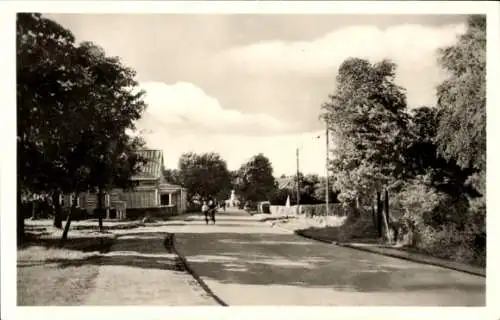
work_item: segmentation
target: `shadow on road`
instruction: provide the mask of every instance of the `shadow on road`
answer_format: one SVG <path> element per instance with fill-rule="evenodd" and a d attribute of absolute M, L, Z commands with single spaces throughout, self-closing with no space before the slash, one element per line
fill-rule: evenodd
<path fill-rule="evenodd" d="M 274 284 L 313 287 L 329 287 L 336 290 L 362 292 L 389 291 L 393 292 L 397 291 L 458 290 L 465 290 L 469 292 L 484 292 L 485 288 L 484 282 L 473 277 L 445 269 L 416 264 L 384 256 L 324 244 L 302 239 L 286 234 L 252 233 L 176 233 L 177 247 L 186 257 L 191 267 L 203 277 L 212 279 L 222 283 L 264 285 Z"/>

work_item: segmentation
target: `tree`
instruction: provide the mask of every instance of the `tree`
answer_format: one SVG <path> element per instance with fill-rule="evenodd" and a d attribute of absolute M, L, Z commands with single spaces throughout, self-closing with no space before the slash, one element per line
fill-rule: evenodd
<path fill-rule="evenodd" d="M 322 203 L 326 201 L 326 178 L 324 177 L 320 177 L 319 182 L 315 185 L 313 197 L 318 203 Z M 329 188 L 329 203 L 334 203 L 338 202 L 337 195 L 338 193 L 333 190 L 330 183 Z"/>
<path fill-rule="evenodd" d="M 465 194 L 475 197 L 479 195 L 477 191 L 470 187 L 466 183 L 470 175 L 474 173 L 474 170 L 470 168 L 461 168 L 454 158 L 445 159 L 438 151 L 436 140 L 439 128 L 440 119 L 443 115 L 442 110 L 436 108 L 426 107 L 421 107 L 416 109 L 412 110 L 410 126 L 412 135 L 411 142 L 404 154 L 405 160 L 407 164 L 409 173 L 408 177 L 412 178 L 419 176 L 427 175 L 429 186 L 435 188 L 439 191 L 443 192 L 456 199 Z"/>
<path fill-rule="evenodd" d="M 165 178 L 166 181 L 173 184 L 181 185 L 180 177 L 180 173 L 178 169 L 168 169 L 164 168 L 163 170 L 163 174 Z"/>
<path fill-rule="evenodd" d="M 106 57 L 103 50 L 91 43 L 85 42 L 77 46 L 71 33 L 56 23 L 37 14 L 19 14 L 17 27 L 18 83 L 18 145 L 19 161 L 18 178 L 20 191 L 38 192 L 45 191 L 53 194 L 56 206 L 55 225 L 61 228 L 60 213 L 57 209 L 59 193 L 74 193 L 73 212 L 76 206 L 76 198 L 79 193 L 96 189 L 103 190 L 110 186 L 125 185 L 135 168 L 134 148 L 139 146 L 138 140 L 126 136 L 125 129 L 134 129 L 134 121 L 138 119 L 144 107 L 142 92 L 134 92 L 133 88 L 136 84 L 134 71 L 121 65 L 119 59 Z M 60 244 L 66 240 L 72 216 L 70 211 Z"/>
<path fill-rule="evenodd" d="M 213 152 L 209 153 L 197 154 L 191 152 L 181 155 L 178 166 L 179 172 L 179 179 L 181 183 L 188 191 L 189 198 L 200 197 L 204 198 L 210 196 L 215 197 L 222 190 L 228 189 L 231 185 L 230 174 L 227 168 L 226 162 L 221 158 L 219 154 Z"/>
<path fill-rule="evenodd" d="M 437 141 L 440 154 L 447 159 L 454 158 L 462 168 L 486 169 L 486 16 L 482 15 L 469 16 L 466 33 L 460 36 L 456 44 L 439 50 L 438 61 L 449 76 L 437 89 L 438 107 L 444 112 L 440 120 Z"/>
<path fill-rule="evenodd" d="M 240 167 L 238 175 L 238 192 L 245 200 L 252 201 L 260 201 L 269 200 L 276 187 L 274 178 L 272 165 L 268 158 L 262 154 L 258 154 L 250 159 L 249 161 Z"/>
<path fill-rule="evenodd" d="M 408 115 L 406 111 L 406 99 L 404 89 L 395 84 L 396 65 L 392 62 L 387 60 L 374 64 L 360 58 L 349 58 L 341 64 L 337 77 L 337 86 L 335 94 L 330 95 L 330 101 L 321 106 L 325 111 L 323 116 L 327 121 L 335 141 L 335 147 L 332 151 L 334 156 L 330 164 L 334 174 L 333 188 L 341 191 L 339 198 L 345 202 L 352 203 L 362 201 L 370 203 L 376 190 L 380 191 L 385 187 L 390 187 L 405 174 L 405 165 L 401 156 L 408 141 Z"/>
<path fill-rule="evenodd" d="M 38 13 L 19 13 L 17 17 L 16 31 L 17 79 L 17 138 L 18 168 L 17 173 L 19 206 L 22 194 L 27 194 L 45 191 L 56 191 L 55 198 L 59 199 L 57 192 L 70 189 L 70 181 L 63 165 L 61 157 L 58 151 L 62 146 L 61 138 L 65 134 L 60 126 L 65 119 L 64 108 L 71 99 L 70 92 L 72 74 L 70 70 L 71 62 L 71 54 L 74 47 L 74 37 L 72 33 L 55 22 L 44 18 Z M 23 218 L 18 214 L 19 228 L 18 235 L 23 236 Z M 56 216 L 60 215 L 59 201 L 55 201 Z"/>
<path fill-rule="evenodd" d="M 88 79 L 93 79 L 89 83 L 89 95 L 87 103 L 93 107 L 92 113 L 93 124 L 82 134 L 87 134 L 94 142 L 87 151 L 91 177 L 90 188 L 98 193 L 98 210 L 99 226 L 102 231 L 103 205 L 104 194 L 112 187 L 127 189 L 134 186 L 130 178 L 140 170 L 140 165 L 144 160 L 139 157 L 137 151 L 145 145 L 140 137 L 131 138 L 126 133 L 127 129 L 135 129 L 134 122 L 139 119 L 145 107 L 142 97 L 144 92 L 135 92 L 129 88 L 136 87 L 135 71 L 122 65 L 118 57 L 107 57 L 103 49 L 90 42 L 82 42 L 77 49 L 80 64 L 85 72 Z"/>
<path fill-rule="evenodd" d="M 126 190 L 134 188 L 137 185 L 135 181 L 131 180 L 131 177 L 140 171 L 141 166 L 145 164 L 146 159 L 142 158 L 138 152 L 145 144 L 143 140 L 139 137 L 130 137 L 126 133 L 107 143 L 96 145 L 100 148 L 91 152 L 95 157 L 91 166 L 91 191 L 97 192 L 97 207 L 99 230 L 102 231 L 103 227 L 104 205 L 104 195 L 113 188 L 120 188 Z M 109 149 L 102 149 L 107 146 Z"/>
<path fill-rule="evenodd" d="M 476 191 L 481 197 L 469 197 L 468 220 L 477 233 L 476 237 L 481 240 L 474 244 L 476 250 L 485 250 L 485 242 L 486 232 L 485 228 L 486 210 L 486 15 L 473 15 L 468 18 L 466 32 L 459 37 L 454 45 L 438 50 L 438 61 L 442 67 L 448 74 L 448 78 L 437 87 L 438 107 L 442 115 L 436 137 L 436 142 L 439 154 L 449 161 L 455 161 L 462 169 L 470 174 L 465 183 L 465 187 Z"/>

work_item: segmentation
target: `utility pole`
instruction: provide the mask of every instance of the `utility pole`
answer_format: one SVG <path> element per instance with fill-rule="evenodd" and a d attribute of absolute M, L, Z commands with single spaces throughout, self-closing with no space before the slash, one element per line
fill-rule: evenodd
<path fill-rule="evenodd" d="M 300 186 L 299 167 L 299 148 L 297 148 L 296 151 L 297 172 L 297 186 L 296 190 L 297 196 L 297 214 L 301 213 L 300 212 L 299 205 L 300 207 Z"/>
<path fill-rule="evenodd" d="M 326 212 L 326 216 L 329 216 L 329 134 L 328 123 L 329 122 L 325 121 L 326 125 L 326 181 L 325 192 Z"/>

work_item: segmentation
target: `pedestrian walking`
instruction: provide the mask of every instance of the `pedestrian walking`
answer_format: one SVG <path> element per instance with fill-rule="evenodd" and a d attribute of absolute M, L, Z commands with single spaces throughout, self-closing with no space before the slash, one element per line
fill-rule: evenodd
<path fill-rule="evenodd" d="M 226 209 L 226 202 L 224 201 L 222 201 L 220 205 L 221 207 L 224 211 L 225 213 Z"/>
<path fill-rule="evenodd" d="M 213 199 L 210 199 L 208 203 L 209 213 L 210 213 L 210 217 L 214 225 L 216 223 L 215 218 L 215 216 L 217 205 Z M 207 222 L 208 224 L 208 219 Z"/>
<path fill-rule="evenodd" d="M 207 224 L 208 224 L 209 208 L 209 207 L 206 201 L 203 201 L 202 207 L 202 211 L 204 215 L 206 223 Z"/>

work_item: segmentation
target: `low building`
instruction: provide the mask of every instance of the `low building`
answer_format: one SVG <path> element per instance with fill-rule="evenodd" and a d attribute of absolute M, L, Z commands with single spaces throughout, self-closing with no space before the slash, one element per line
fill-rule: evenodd
<path fill-rule="evenodd" d="M 138 182 L 137 186 L 130 190 L 114 189 L 110 191 L 105 200 L 105 206 L 112 209 L 107 211 L 107 218 L 115 219 L 134 218 L 142 215 L 149 214 L 157 216 L 167 216 L 179 214 L 186 212 L 187 206 L 187 193 L 186 189 L 178 185 L 171 184 L 166 181 L 163 174 L 163 154 L 161 150 L 155 150 L 147 149 L 140 151 L 140 156 L 146 158 L 146 163 L 138 174 L 132 177 L 132 180 Z M 84 193 L 79 196 L 78 205 L 92 212 L 97 206 L 97 195 L 93 193 Z M 71 203 L 71 196 L 67 196 L 64 202 L 69 206 Z"/>

